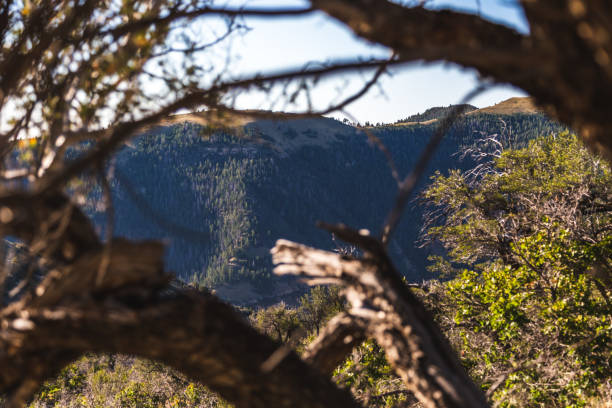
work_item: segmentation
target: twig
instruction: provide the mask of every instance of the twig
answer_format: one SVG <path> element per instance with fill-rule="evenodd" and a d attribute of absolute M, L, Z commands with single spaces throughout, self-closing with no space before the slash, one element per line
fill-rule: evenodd
<path fill-rule="evenodd" d="M 381 241 L 386 246 L 404 211 L 405 206 L 414 189 L 416 184 L 423 175 L 429 163 L 441 141 L 456 119 L 459 116 L 465 111 L 465 104 L 488 88 L 489 84 L 481 84 L 465 96 L 461 101 L 459 105 L 455 106 L 447 116 L 442 120 L 419 159 L 412 171 L 401 183 L 393 208 L 389 214 L 386 222 L 382 230 Z"/>
<path fill-rule="evenodd" d="M 106 207 L 106 218 L 105 241 L 103 251 L 96 278 L 96 286 L 101 286 L 110 264 L 112 249 L 112 240 L 114 233 L 114 227 L 115 215 L 114 206 L 112 198 L 112 190 L 109 181 L 114 172 L 114 160 L 109 167 L 108 175 L 104 173 L 104 169 L 100 167 L 99 176 L 102 186 L 103 194 Z"/>

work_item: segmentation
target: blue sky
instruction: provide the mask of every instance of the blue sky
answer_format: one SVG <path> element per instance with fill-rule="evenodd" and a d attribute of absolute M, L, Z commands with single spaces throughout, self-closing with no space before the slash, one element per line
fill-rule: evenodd
<path fill-rule="evenodd" d="M 389 55 L 389 50 L 360 40 L 344 27 L 321 13 L 312 16 L 275 19 L 248 18 L 247 23 L 252 31 L 233 40 L 232 49 L 235 64 L 232 72 L 238 76 L 251 73 L 276 71 L 290 67 L 300 67 L 307 63 L 328 61 L 340 59 Z M 380 85 L 345 110 L 359 122 L 391 122 L 434 106 L 448 105 L 459 101 L 479 83 L 475 72 L 449 64 L 415 64 L 392 72 L 381 80 Z M 323 108 L 358 89 L 368 77 L 361 75 L 333 77 L 319 85 L 312 94 L 311 101 L 316 108 Z M 528 30 L 522 11 L 515 0 L 480 0 L 480 12 L 482 16 L 524 32 Z M 274 103 L 274 97 L 253 93 L 237 98 L 237 105 L 242 108 L 255 108 L 294 111 L 305 107 L 305 99 L 291 105 Z M 474 99 L 471 103 L 480 107 L 490 105 L 513 96 L 525 96 L 521 90 L 507 86 L 499 86 Z M 246 7 L 303 6 L 309 3 L 298 0 L 272 1 L 268 0 L 229 0 L 230 5 L 246 5 Z M 478 0 L 439 0 L 429 2 L 429 7 L 451 8 L 473 13 L 477 12 Z M 342 114 L 332 114 L 338 118 Z"/>

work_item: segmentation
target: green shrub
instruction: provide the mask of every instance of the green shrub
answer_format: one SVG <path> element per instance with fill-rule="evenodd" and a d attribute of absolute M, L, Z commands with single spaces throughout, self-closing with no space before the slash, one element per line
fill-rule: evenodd
<path fill-rule="evenodd" d="M 505 151 L 493 162 L 492 171 L 476 178 L 469 178 L 465 172 L 453 171 L 446 177 L 438 174 L 423 196 L 433 204 L 439 223 L 429 227 L 428 237 L 437 239 L 447 248 L 449 260 L 436 259 L 436 266 L 447 272 L 459 271 L 454 278 L 445 284 L 438 301 L 447 317 L 452 317 L 453 323 L 447 324 L 446 331 L 473 377 L 487 389 L 498 406 L 584 406 L 610 392 L 612 328 L 610 320 L 609 282 L 612 265 L 612 179 L 609 167 L 587 151 L 573 135 L 565 133 L 537 139 L 523 149 Z"/>

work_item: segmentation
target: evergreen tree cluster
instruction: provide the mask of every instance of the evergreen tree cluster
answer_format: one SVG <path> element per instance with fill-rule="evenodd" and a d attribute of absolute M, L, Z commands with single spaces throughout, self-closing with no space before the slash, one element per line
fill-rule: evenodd
<path fill-rule="evenodd" d="M 112 183 L 115 212 L 115 235 L 138 239 L 164 239 L 168 243 L 167 266 L 183 280 L 210 287 L 239 280 L 249 281 L 262 290 L 270 290 L 271 263 L 268 251 L 280 237 L 327 249 L 335 247 L 330 235 L 315 228 L 316 221 L 339 222 L 376 231 L 389 211 L 397 187 L 384 154 L 368 141 L 368 136 L 352 127 L 334 122 L 333 134 L 322 134 L 312 130 L 312 119 L 291 121 L 277 126 L 267 123 L 258 128 L 257 122 L 242 128 L 240 134 L 213 130 L 189 123 L 156 129 L 138 138 L 117 155 Z M 473 164 L 470 159 L 462 160 L 455 153 L 463 146 L 469 146 L 480 137 L 502 132 L 515 134 L 512 144 L 524 144 L 537 134 L 552 131 L 560 127 L 541 115 L 466 115 L 457 120 L 429 166 L 428 173 L 453 168 L 468 168 Z M 391 250 L 396 262 L 410 280 L 422 280 L 430 249 L 419 249 L 417 243 L 423 210 L 419 203 L 412 203 L 403 220 Z M 409 172 L 436 126 L 437 125 L 383 126 L 370 129 L 391 151 L 400 176 Z M 97 185 L 90 194 L 91 212 L 102 231 L 107 223 L 103 211 L 95 211 L 101 200 L 102 189 Z M 280 138 L 293 140 L 302 135 L 313 142 L 291 149 L 279 150 L 270 142 Z"/>

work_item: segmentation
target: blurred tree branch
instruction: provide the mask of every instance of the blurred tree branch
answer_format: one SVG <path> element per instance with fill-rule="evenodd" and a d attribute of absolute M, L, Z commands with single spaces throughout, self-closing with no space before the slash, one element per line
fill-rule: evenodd
<path fill-rule="evenodd" d="M 521 34 L 507 27 L 487 21 L 479 16 L 444 10 L 432 10 L 422 7 L 405 7 L 386 0 L 313 0 L 312 5 L 347 25 L 358 36 L 390 48 L 396 52 L 400 60 L 448 61 L 477 70 L 486 79 L 514 85 L 528 92 L 547 113 L 572 127 L 592 149 L 612 160 L 612 121 L 607 107 L 612 99 L 612 10 L 608 2 L 601 0 L 566 0 L 562 1 L 534 0 L 521 0 L 529 25 L 529 34 Z"/>
<path fill-rule="evenodd" d="M 212 1 L 126 1 L 120 6 L 110 1 L 45 0 L 25 2 L 7 0 L 0 7 L 0 151 L 7 160 L 21 138 L 38 138 L 35 156 L 18 175 L 29 183 L 6 183 L 0 192 L 0 233 L 23 239 L 49 272 L 37 287 L 0 311 L 0 390 L 9 394 L 13 406 L 22 406 L 44 380 L 85 351 L 102 351 L 130 353 L 162 361 L 199 380 L 238 406 L 357 406 L 347 391 L 339 390 L 326 375 L 364 333 L 377 339 L 403 381 L 428 406 L 486 406 L 484 396 L 469 379 L 424 308 L 407 289 L 387 257 L 385 243 L 403 209 L 403 203 L 415 184 L 407 179 L 382 240 L 342 227 L 327 227 L 339 237 L 363 250 L 364 258 L 341 257 L 281 241 L 276 251 L 288 273 L 314 276 L 316 282 L 332 280 L 344 284 L 355 316 L 338 316 L 302 360 L 290 352 L 270 370 L 261 370 L 280 345 L 257 333 L 230 308 L 211 296 L 171 287 L 161 265 L 161 245 L 114 240 L 108 254 L 86 216 L 64 191 L 73 178 L 99 169 L 125 141 L 183 109 L 196 111 L 202 122 L 217 126 L 227 125 L 241 117 L 288 117 L 259 111 L 240 112 L 229 102 L 233 93 L 254 89 L 270 92 L 273 87 L 302 81 L 297 92 L 308 92 L 320 77 L 368 69 L 376 72 L 359 92 L 324 110 L 302 112 L 296 116 L 314 116 L 340 109 L 368 91 L 390 65 L 419 61 L 446 61 L 475 69 L 488 81 L 512 84 L 526 90 L 547 113 L 573 127 L 591 148 L 612 159 L 612 120 L 608 108 L 612 99 L 612 11 L 606 0 L 522 1 L 531 31 L 526 35 L 474 15 L 404 6 L 385 0 L 311 0 L 312 7 L 297 9 L 242 9 L 216 8 Z M 321 10 L 343 23 L 361 38 L 389 47 L 395 54 L 389 59 L 336 61 L 313 68 L 290 69 L 239 79 L 230 79 L 194 58 L 244 28 L 235 21 L 247 15 L 265 18 L 306 15 Z M 209 16 L 225 16 L 227 31 L 211 40 L 187 38 L 180 49 L 174 36 L 181 24 Z M 85 141 L 90 143 L 78 160 L 64 161 L 66 148 Z M 99 263 L 107 263 L 107 272 L 99 279 Z M 170 60 L 170 55 L 182 54 L 181 65 Z"/>

